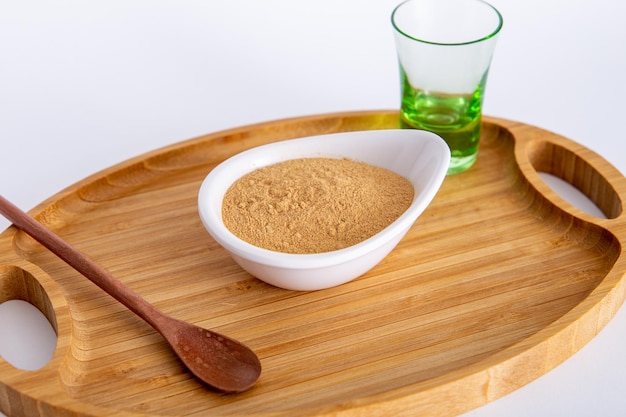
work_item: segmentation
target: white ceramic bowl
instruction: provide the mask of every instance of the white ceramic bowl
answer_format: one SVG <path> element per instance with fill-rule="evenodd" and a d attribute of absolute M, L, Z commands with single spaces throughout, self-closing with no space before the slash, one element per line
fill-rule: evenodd
<path fill-rule="evenodd" d="M 275 286 L 293 290 L 318 290 L 338 285 L 359 277 L 380 262 L 397 244 L 432 200 L 445 178 L 450 159 L 450 153 L 447 144 L 438 136 L 424 130 L 398 130 L 361 131 L 330 134 L 283 141 L 257 147 L 238 154 L 221 163 L 210 172 L 201 185 L 198 200 L 199 214 L 204 225 L 213 238 L 226 249 L 237 263 L 252 275 Z M 262 167 L 284 161 L 304 157 L 323 157 L 346 158 L 389 169 L 407 178 L 414 185 L 415 195 L 412 204 L 399 218 L 386 228 L 370 238 L 350 247 L 334 251 L 316 254 L 291 254 L 272 251 L 255 246 L 242 240 L 229 231 L 222 222 L 221 211 L 224 194 L 231 185 L 243 175 Z"/>

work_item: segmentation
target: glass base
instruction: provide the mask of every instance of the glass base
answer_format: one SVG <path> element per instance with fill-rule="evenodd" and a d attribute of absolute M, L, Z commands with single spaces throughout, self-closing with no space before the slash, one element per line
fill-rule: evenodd
<path fill-rule="evenodd" d="M 447 175 L 451 175 L 460 173 L 465 171 L 475 164 L 477 157 L 477 153 L 467 156 L 462 156 L 458 157 L 452 156 L 451 158 L 449 167 L 447 171 Z"/>

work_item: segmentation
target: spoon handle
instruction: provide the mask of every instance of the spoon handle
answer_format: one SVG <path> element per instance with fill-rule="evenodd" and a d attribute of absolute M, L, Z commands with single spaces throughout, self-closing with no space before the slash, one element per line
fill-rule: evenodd
<path fill-rule="evenodd" d="M 105 269 L 100 266 L 22 210 L 0 195 L 0 212 L 18 228 L 25 232 L 98 286 L 136 314 L 143 318 L 158 331 L 164 316 L 154 307 L 129 288 L 124 285 Z"/>

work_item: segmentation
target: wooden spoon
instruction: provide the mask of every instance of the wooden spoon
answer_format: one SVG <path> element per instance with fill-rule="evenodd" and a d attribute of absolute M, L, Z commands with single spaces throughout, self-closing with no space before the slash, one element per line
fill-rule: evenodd
<path fill-rule="evenodd" d="M 261 372 L 261 364 L 254 352 L 240 342 L 222 335 L 170 317 L 161 312 L 115 278 L 107 271 L 0 195 L 0 212 L 17 227 L 28 234 L 129 309 L 149 324 L 162 335 L 182 361 L 193 374 L 208 385 L 222 392 L 229 393 L 243 392 L 255 384 Z"/>

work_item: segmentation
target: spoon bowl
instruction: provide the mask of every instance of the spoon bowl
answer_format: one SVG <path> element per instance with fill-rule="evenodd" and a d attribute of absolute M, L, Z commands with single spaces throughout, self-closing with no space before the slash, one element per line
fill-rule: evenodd
<path fill-rule="evenodd" d="M 161 334 L 188 369 L 199 379 L 216 390 L 226 393 L 235 393 L 245 391 L 254 385 L 261 373 L 261 363 L 255 353 L 240 342 L 220 334 L 171 317 L 164 314 L 114 277 L 106 270 L 0 195 L 0 212 L 18 228 L 24 231 L 106 292 L 143 319 Z"/>

